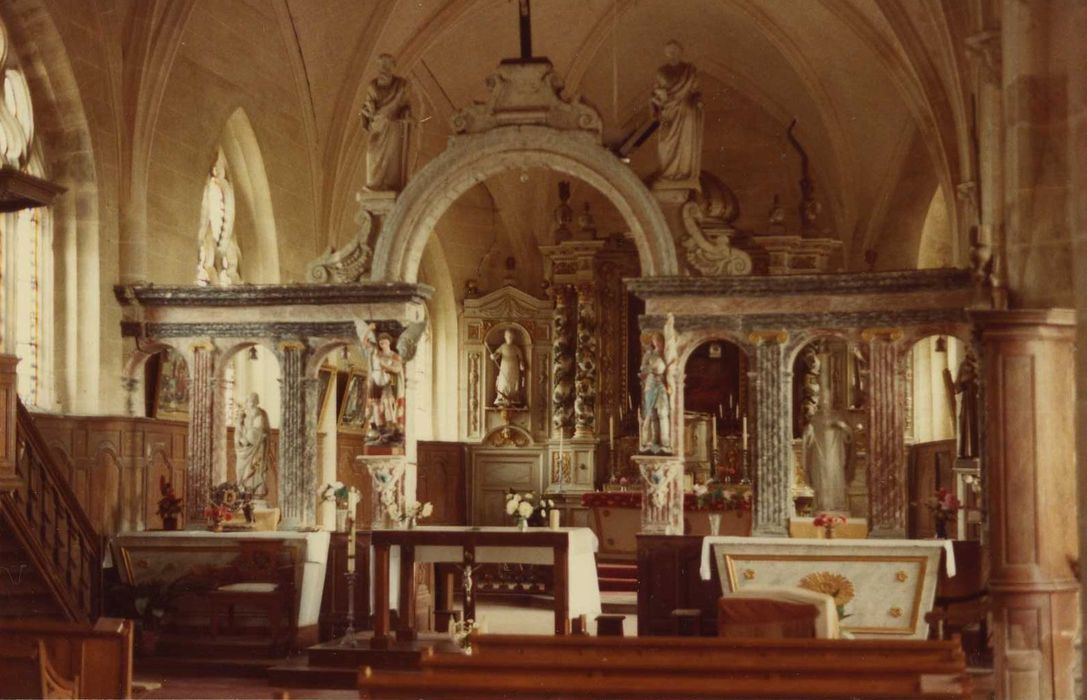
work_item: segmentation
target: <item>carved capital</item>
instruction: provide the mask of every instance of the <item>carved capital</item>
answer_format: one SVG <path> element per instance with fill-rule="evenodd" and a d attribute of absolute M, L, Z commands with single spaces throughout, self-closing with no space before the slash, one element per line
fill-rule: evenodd
<path fill-rule="evenodd" d="M 783 329 L 778 330 L 759 330 L 750 332 L 748 337 L 751 342 L 756 345 L 771 344 L 783 344 L 788 340 L 789 336 L 788 332 Z"/>
<path fill-rule="evenodd" d="M 967 37 L 964 41 L 968 56 L 978 68 L 980 76 L 985 80 L 999 85 L 1001 80 L 1002 66 L 1002 44 L 1000 30 L 987 30 Z"/>

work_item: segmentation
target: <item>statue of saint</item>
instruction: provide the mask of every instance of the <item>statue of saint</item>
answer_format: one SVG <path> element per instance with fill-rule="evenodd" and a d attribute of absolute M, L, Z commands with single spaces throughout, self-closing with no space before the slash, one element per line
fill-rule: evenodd
<path fill-rule="evenodd" d="M 642 452 L 655 453 L 670 453 L 672 449 L 670 394 L 672 390 L 668 377 L 669 364 L 666 359 L 664 338 L 661 334 L 656 333 L 643 337 L 643 352 L 639 375 L 642 383 L 642 404 L 640 408 L 640 448 Z"/>
<path fill-rule="evenodd" d="M 525 364 L 524 353 L 515 341 L 515 335 L 513 330 L 507 328 L 504 333 L 504 343 L 491 353 L 490 357 L 498 366 L 498 375 L 496 381 L 496 397 L 493 405 L 502 408 L 523 406 L 523 386 L 525 371 Z"/>
<path fill-rule="evenodd" d="M 227 286 L 241 282 L 238 270 L 240 259 L 240 250 L 235 238 L 233 228 L 235 213 L 235 202 L 232 184 L 227 180 L 225 159 L 221 153 L 213 167 L 204 191 L 201 207 L 199 238 L 199 255 L 196 278 L 196 284 Z"/>
<path fill-rule="evenodd" d="M 247 492 L 258 498 L 263 498 L 268 492 L 266 480 L 267 460 L 267 439 L 269 423 L 266 411 L 259 406 L 259 397 L 257 393 L 251 393 L 246 403 L 240 411 L 235 428 L 234 442 L 238 483 Z"/>
<path fill-rule="evenodd" d="M 402 393 L 404 365 L 402 358 L 392 347 L 392 337 L 387 333 L 376 334 L 376 326 L 369 323 L 369 333 L 362 339 L 369 369 L 367 399 L 367 419 L 369 426 L 368 438 L 372 441 L 387 443 L 399 441 L 403 435 L 402 425 L 403 413 Z"/>
<path fill-rule="evenodd" d="M 378 59 L 378 75 L 369 85 L 362 110 L 362 126 L 369 134 L 367 145 L 365 186 L 368 190 L 379 191 L 398 190 L 403 186 L 405 174 L 404 165 L 406 151 L 408 122 L 410 115 L 410 105 L 407 80 L 393 74 L 396 62 L 390 54 L 382 54 Z"/>
<path fill-rule="evenodd" d="M 850 446 L 852 441 L 852 433 L 847 423 L 829 407 L 828 402 L 825 398 L 820 402 L 818 410 L 810 417 L 803 434 L 804 461 L 809 483 L 815 492 L 814 507 L 817 512 L 848 512 L 847 485 L 849 480 L 846 473 Z"/>
<path fill-rule="evenodd" d="M 961 395 L 958 419 L 958 458 L 975 458 L 979 456 L 978 411 L 979 392 L 978 377 L 978 364 L 976 356 L 971 349 L 967 349 L 966 353 L 959 367 L 954 386 L 954 391 Z"/>
<path fill-rule="evenodd" d="M 651 99 L 651 107 L 655 118 L 659 121 L 658 133 L 658 153 L 660 162 L 659 181 L 682 183 L 692 183 L 691 187 L 697 187 L 701 169 L 701 157 L 703 134 L 703 108 L 697 71 L 692 64 L 682 61 L 682 47 L 677 41 L 669 41 L 665 46 L 666 64 L 659 68 L 656 75 L 656 82 Z"/>

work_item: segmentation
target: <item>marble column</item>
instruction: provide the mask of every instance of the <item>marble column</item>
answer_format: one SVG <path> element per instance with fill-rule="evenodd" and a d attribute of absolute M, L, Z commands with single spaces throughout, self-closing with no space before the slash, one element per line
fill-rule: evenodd
<path fill-rule="evenodd" d="M 280 421 L 278 467 L 278 503 L 281 513 L 280 529 L 292 529 L 316 524 L 316 492 L 315 465 L 306 461 L 307 445 L 311 436 L 309 428 L 314 428 L 315 410 L 306 410 L 314 406 L 306 389 L 305 370 L 307 345 L 298 341 L 284 341 L 278 345 L 280 368 L 281 416 Z"/>
<path fill-rule="evenodd" d="M 683 477 L 684 467 L 682 459 L 672 456 L 637 455 L 632 457 L 642 478 L 641 482 L 642 490 L 641 533 L 649 534 L 682 535 L 684 531 Z"/>
<path fill-rule="evenodd" d="M 574 398 L 574 372 L 573 339 L 571 335 L 566 301 L 567 291 L 565 286 L 557 286 L 554 292 L 555 307 L 552 320 L 553 341 L 552 352 L 552 437 L 556 439 L 571 425 L 572 409 Z"/>
<path fill-rule="evenodd" d="M 575 438 L 595 438 L 595 408 L 597 392 L 597 341 L 596 336 L 597 324 L 594 291 L 593 285 L 585 283 L 576 286 L 577 314 L 576 338 L 577 344 L 575 357 L 576 363 L 575 388 Z"/>
<path fill-rule="evenodd" d="M 869 345 L 869 375 L 870 389 L 868 393 L 869 425 L 868 479 L 870 536 L 876 538 L 902 538 L 906 536 L 906 463 L 904 405 L 905 391 L 904 382 L 899 381 L 902 331 L 896 329 L 866 329 L 861 335 Z"/>
<path fill-rule="evenodd" d="M 184 498 L 186 527 L 190 529 L 201 529 L 205 527 L 204 508 L 208 505 L 213 478 L 214 461 L 213 457 L 215 413 L 215 346 L 209 342 L 199 342 L 194 344 L 188 358 L 191 373 L 190 394 L 190 417 L 187 442 L 188 462 L 186 474 Z"/>
<path fill-rule="evenodd" d="M 754 392 L 755 409 L 754 448 L 755 467 L 754 484 L 755 499 L 753 518 L 753 534 L 761 536 L 786 536 L 788 531 L 788 519 L 793 516 L 791 453 L 791 403 L 792 373 L 785 356 L 785 344 L 789 335 L 784 331 L 757 331 L 750 334 L 750 341 L 755 345 Z"/>
<path fill-rule="evenodd" d="M 1044 310 L 988 311 L 973 313 L 981 337 L 986 424 L 987 485 L 990 514 L 990 565 L 989 588 L 993 606 L 994 654 L 997 698 L 1022 700 L 1074 698 L 1074 641 L 1079 613 L 1079 585 L 1071 564 L 1077 557 L 1074 427 L 1074 384 L 1069 373 L 1074 361 L 1075 317 L 1071 310 Z"/>

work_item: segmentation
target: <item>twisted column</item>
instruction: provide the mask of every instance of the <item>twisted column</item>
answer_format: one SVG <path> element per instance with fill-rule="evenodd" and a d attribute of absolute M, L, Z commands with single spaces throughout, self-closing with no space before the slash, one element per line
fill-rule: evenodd
<path fill-rule="evenodd" d="M 754 442 L 755 464 L 755 500 L 753 518 L 753 534 L 765 536 L 783 536 L 787 534 L 788 519 L 793 515 L 791 453 L 791 371 L 786 365 L 784 347 L 789 335 L 784 331 L 756 331 L 749 336 L 755 347 L 755 368 L 753 374 L 755 394 L 755 421 Z"/>
<path fill-rule="evenodd" d="M 596 330 L 597 322 L 593 286 L 589 284 L 581 284 L 576 287 L 577 303 L 577 322 L 576 373 L 575 382 L 576 398 L 574 403 L 575 417 L 575 437 L 593 438 L 595 431 L 595 407 L 597 392 L 597 347 Z"/>
<path fill-rule="evenodd" d="M 565 287 L 560 286 L 555 289 L 555 307 L 552 319 L 553 326 L 552 367 L 552 436 L 556 438 L 564 432 L 566 428 L 571 426 L 573 417 L 574 371 L 573 345 L 570 333 Z"/>
<path fill-rule="evenodd" d="M 190 364 L 192 380 L 190 386 L 190 418 L 187 441 L 188 463 L 186 473 L 184 497 L 187 529 L 203 529 L 205 521 L 204 510 L 208 503 L 212 486 L 215 400 L 214 394 L 215 348 L 210 342 L 201 342 L 193 345 L 190 357 Z"/>
<path fill-rule="evenodd" d="M 905 388 L 899 380 L 901 331 L 897 329 L 867 329 L 861 335 L 869 344 L 870 390 L 868 394 L 869 418 L 868 488 L 869 492 L 869 522 L 872 537 L 902 538 L 906 536 L 906 514 L 907 492 L 905 480 L 906 461 L 904 404 Z"/>

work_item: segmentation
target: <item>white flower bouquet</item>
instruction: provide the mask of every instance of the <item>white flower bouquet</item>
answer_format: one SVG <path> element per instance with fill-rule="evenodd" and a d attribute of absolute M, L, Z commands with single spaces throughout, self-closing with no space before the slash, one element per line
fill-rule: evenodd
<path fill-rule="evenodd" d="M 433 504 L 429 502 L 422 503 L 418 501 L 405 505 L 402 509 L 395 503 L 388 503 L 386 509 L 386 513 L 391 521 L 403 524 L 405 523 L 412 528 L 417 521 L 431 516 L 433 512 Z"/>

